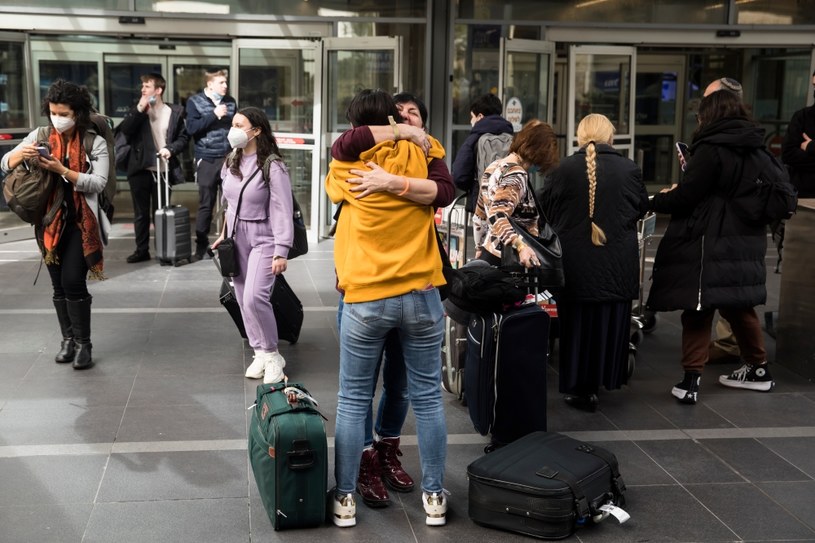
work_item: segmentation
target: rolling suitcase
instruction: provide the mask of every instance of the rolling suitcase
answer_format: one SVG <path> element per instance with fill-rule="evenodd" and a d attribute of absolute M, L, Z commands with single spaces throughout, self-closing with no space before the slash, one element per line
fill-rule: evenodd
<path fill-rule="evenodd" d="M 483 435 L 492 434 L 492 445 L 502 445 L 513 441 L 529 433 L 547 429 L 546 406 L 548 342 L 550 317 L 541 307 L 534 303 L 507 312 L 482 315 L 472 314 L 468 330 L 465 381 L 466 399 L 470 417 L 476 430 Z"/>
<path fill-rule="evenodd" d="M 236 326 L 242 338 L 246 339 L 247 337 L 246 331 L 241 312 L 235 293 L 234 288 L 228 278 L 223 278 L 219 295 L 219 300 L 229 314 Z"/>
<path fill-rule="evenodd" d="M 622 524 L 630 517 L 620 506 L 624 505 L 625 486 L 620 474 L 616 457 L 608 450 L 555 433 L 534 432 L 472 462 L 467 469 L 469 484 L 468 515 L 477 524 L 546 539 L 561 539 L 570 536 L 578 526 L 599 522 L 611 514 Z"/>
<path fill-rule="evenodd" d="M 276 278 L 271 297 L 271 301 L 276 319 L 279 339 L 283 339 L 293 344 L 298 341 L 304 317 L 302 304 L 281 273 Z"/>
<path fill-rule="evenodd" d="M 157 181 L 158 207 L 154 215 L 155 235 L 155 249 L 157 257 L 161 265 L 177 265 L 179 261 L 185 260 L 189 261 L 192 253 L 190 214 L 188 209 L 179 205 L 170 205 L 169 172 L 169 162 L 157 155 Z"/>
<path fill-rule="evenodd" d="M 327 441 L 323 417 L 316 408 L 316 404 L 305 388 L 298 384 L 275 383 L 257 386 L 257 399 L 253 408 L 248 441 L 249 456 L 254 476 L 264 506 L 275 530 L 319 526 L 325 522 L 326 508 L 328 453 Z"/>

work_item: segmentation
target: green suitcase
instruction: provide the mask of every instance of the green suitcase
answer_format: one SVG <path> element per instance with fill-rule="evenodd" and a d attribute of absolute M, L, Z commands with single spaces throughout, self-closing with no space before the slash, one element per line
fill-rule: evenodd
<path fill-rule="evenodd" d="M 250 426 L 248 445 L 250 461 L 263 504 L 275 530 L 319 526 L 325 522 L 326 510 L 328 451 L 324 420 L 306 389 L 300 384 L 275 383 L 259 385 Z"/>

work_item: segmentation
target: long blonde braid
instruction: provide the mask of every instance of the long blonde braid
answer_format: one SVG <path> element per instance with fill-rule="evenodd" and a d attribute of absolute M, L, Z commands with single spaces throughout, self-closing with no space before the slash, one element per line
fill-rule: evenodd
<path fill-rule="evenodd" d="M 589 183 L 589 217 L 591 221 L 591 235 L 592 243 L 596 246 L 603 246 L 606 242 L 606 236 L 604 232 L 594 221 L 595 196 L 597 183 L 596 174 L 596 158 L 597 156 L 595 144 L 592 140 L 586 147 L 586 153 L 587 175 Z"/>

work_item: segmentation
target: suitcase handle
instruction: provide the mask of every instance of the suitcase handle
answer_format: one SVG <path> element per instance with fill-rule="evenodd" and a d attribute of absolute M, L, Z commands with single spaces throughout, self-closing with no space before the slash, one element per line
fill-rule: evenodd
<path fill-rule="evenodd" d="M 289 468 L 293 471 L 301 471 L 306 470 L 314 466 L 316 462 L 315 451 L 310 446 L 309 440 L 292 440 L 292 450 L 288 451 L 287 454 Z"/>

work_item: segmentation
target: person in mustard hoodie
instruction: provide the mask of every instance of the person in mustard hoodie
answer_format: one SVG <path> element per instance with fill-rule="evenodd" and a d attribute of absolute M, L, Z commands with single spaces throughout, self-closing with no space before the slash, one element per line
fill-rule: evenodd
<path fill-rule="evenodd" d="M 433 208 L 408 198 L 436 190 L 436 183 L 428 178 L 428 162 L 444 159 L 444 150 L 438 141 L 428 136 L 430 147 L 428 151 L 406 140 L 382 142 L 361 154 L 358 161 L 332 160 L 325 182 L 326 190 L 333 203 L 343 205 L 336 232 L 334 257 L 339 286 L 345 293 L 341 326 L 339 386 L 335 441 L 335 476 L 337 484 L 333 506 L 333 521 L 339 527 L 355 526 L 356 503 L 353 496 L 364 442 L 366 413 L 371 402 L 375 373 L 388 331 L 398 330 L 408 375 L 408 389 L 416 421 L 422 472 L 422 499 L 428 526 L 445 525 L 447 505 L 443 483 L 446 454 L 446 424 L 440 388 L 440 363 L 444 311 L 437 287 L 445 284 L 435 229 Z M 394 124 L 400 116 L 391 96 L 380 90 L 363 90 L 351 101 L 346 116 L 353 126 Z M 386 172 L 391 175 L 387 189 L 374 192 L 358 190 L 360 176 L 369 171 Z"/>

